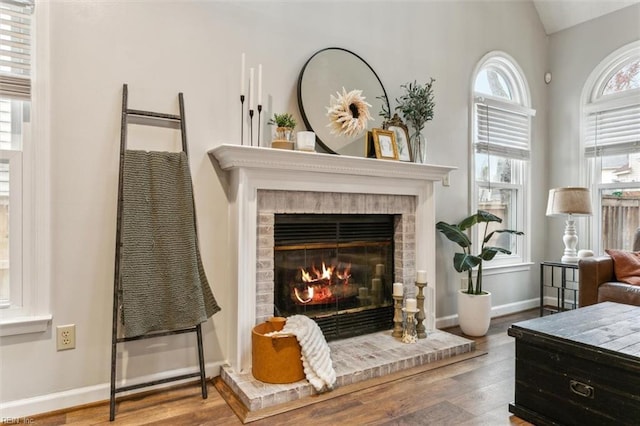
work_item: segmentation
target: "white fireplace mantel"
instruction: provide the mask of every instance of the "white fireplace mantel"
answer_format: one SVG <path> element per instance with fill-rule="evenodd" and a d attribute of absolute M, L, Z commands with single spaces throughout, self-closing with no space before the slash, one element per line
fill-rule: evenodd
<path fill-rule="evenodd" d="M 428 286 L 427 292 L 425 324 L 428 330 L 435 328 L 435 214 L 434 183 L 439 182 L 448 183 L 450 173 L 454 167 L 383 160 L 235 145 L 221 145 L 208 152 L 212 163 L 224 187 L 229 203 L 230 250 L 232 301 L 231 309 L 236 320 L 236 330 L 231 336 L 229 362 L 236 371 L 246 371 L 251 365 L 251 330 L 256 323 L 256 271 L 258 190 L 307 191 L 326 193 L 408 195 L 416 197 L 415 225 L 416 245 L 415 269 L 427 270 Z"/>
<path fill-rule="evenodd" d="M 380 178 L 403 178 L 415 180 L 443 181 L 447 184 L 449 172 L 456 168 L 445 166 L 356 157 L 298 151 L 231 145 L 222 145 L 209 151 L 212 158 L 216 160 L 222 170 L 228 171 L 234 169 L 250 169 L 277 170 L 290 173 L 301 172 L 315 172 L 345 175 L 370 176 Z"/>

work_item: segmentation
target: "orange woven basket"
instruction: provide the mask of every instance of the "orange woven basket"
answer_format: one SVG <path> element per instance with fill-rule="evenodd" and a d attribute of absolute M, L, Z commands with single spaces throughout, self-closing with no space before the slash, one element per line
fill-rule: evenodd
<path fill-rule="evenodd" d="M 252 331 L 252 374 L 257 380 L 268 383 L 277 384 L 290 383 L 305 379 L 301 358 L 301 349 L 295 336 L 291 335 L 279 336 L 264 336 L 268 333 L 282 330 L 287 319 L 280 317 L 274 317 L 268 321 L 255 326 Z"/>

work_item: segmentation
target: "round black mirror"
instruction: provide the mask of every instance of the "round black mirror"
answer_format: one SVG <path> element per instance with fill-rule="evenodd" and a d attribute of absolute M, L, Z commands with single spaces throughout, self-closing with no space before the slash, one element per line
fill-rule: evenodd
<path fill-rule="evenodd" d="M 348 92 L 352 90 L 361 90 L 366 102 L 372 105 L 368 111 L 373 119 L 368 122 L 367 129 L 382 128 L 383 118 L 379 114 L 381 110 L 389 111 L 389 106 L 385 90 L 378 76 L 368 63 L 354 53 L 342 48 L 333 47 L 319 50 L 306 62 L 301 71 L 298 81 L 298 103 L 302 118 L 307 128 L 315 133 L 318 144 L 328 152 L 332 153 L 362 157 L 366 156 L 365 131 L 357 135 L 347 136 L 332 133 L 327 109 L 330 105 L 330 97 L 342 93 L 343 88 Z"/>

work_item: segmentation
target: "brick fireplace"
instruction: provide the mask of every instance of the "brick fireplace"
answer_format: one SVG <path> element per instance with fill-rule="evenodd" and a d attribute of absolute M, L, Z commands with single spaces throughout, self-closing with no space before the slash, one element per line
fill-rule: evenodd
<path fill-rule="evenodd" d="M 357 336 L 359 327 L 357 316 L 361 317 L 363 333 L 368 322 L 375 332 L 383 328 L 375 328 L 374 320 L 376 315 L 384 316 L 391 329 L 393 313 L 391 294 L 392 290 L 392 282 L 405 282 L 404 277 L 415 276 L 415 197 L 380 194 L 352 194 L 322 193 L 302 191 L 288 191 L 258 190 L 258 222 L 263 225 L 258 225 L 258 257 L 256 267 L 258 268 L 256 320 L 259 324 L 274 315 L 274 306 L 282 306 L 282 297 L 278 300 L 274 300 L 274 296 L 286 283 L 280 282 L 283 277 L 273 276 L 274 266 L 273 262 L 274 236 L 274 216 L 289 216 L 309 214 L 327 218 L 350 217 L 355 221 L 373 217 L 382 218 L 394 218 L 392 225 L 393 252 L 389 254 L 389 262 L 381 259 L 371 263 L 365 272 L 362 265 L 349 262 L 352 277 L 358 284 L 351 289 L 353 296 L 343 295 L 335 301 L 340 305 L 335 308 L 342 313 L 335 315 L 330 314 L 332 303 L 308 306 L 298 302 L 296 312 L 316 318 L 328 341 L 336 335 L 340 336 L 343 322 L 346 329 Z M 380 281 L 376 296 L 389 295 L 373 303 L 360 304 L 356 298 L 358 287 L 367 288 L 367 294 L 373 294 L 371 283 L 376 265 L 381 266 L 385 273 Z M 326 202 L 328 197 L 333 199 L 329 206 L 322 207 L 319 213 L 315 208 Z M 346 288 L 340 284 L 332 285 L 335 293 Z M 291 202 L 279 203 L 281 194 L 286 198 L 291 198 Z M 363 229 L 367 226 L 377 226 L 363 223 Z"/>
<path fill-rule="evenodd" d="M 283 213 L 342 214 L 383 214 L 396 216 L 393 259 L 393 282 L 403 282 L 407 293 L 414 292 L 415 270 L 427 270 L 428 285 L 425 289 L 425 325 L 429 331 L 435 327 L 435 217 L 434 184 L 448 181 L 450 167 L 390 161 L 232 145 L 221 145 L 209 151 L 212 163 L 225 189 L 229 204 L 230 238 L 235 306 L 230 306 L 237 323 L 228 359 L 235 372 L 248 371 L 251 366 L 251 328 L 274 315 L 274 215 Z"/>

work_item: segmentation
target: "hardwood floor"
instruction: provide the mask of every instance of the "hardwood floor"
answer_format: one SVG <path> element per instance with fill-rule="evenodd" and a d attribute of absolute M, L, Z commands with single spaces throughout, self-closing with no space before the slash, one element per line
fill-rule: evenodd
<path fill-rule="evenodd" d="M 367 388 L 345 395 L 250 423 L 255 426 L 299 424 L 310 425 L 470 425 L 526 425 L 530 424 L 508 413 L 508 404 L 514 398 L 514 340 L 505 333 L 511 323 L 537 317 L 538 309 L 494 319 L 487 336 L 475 339 L 478 350 L 488 351 L 488 354 L 395 381 Z M 128 425 L 161 424 L 172 425 L 241 425 L 242 423 L 213 386 L 209 385 L 209 397 L 205 401 L 201 398 L 198 386 L 191 384 L 119 399 L 115 424 Z M 33 417 L 35 425 L 87 425 L 110 424 L 108 402 L 66 411 Z M 461 335 L 459 327 L 445 330 L 451 333 Z"/>

